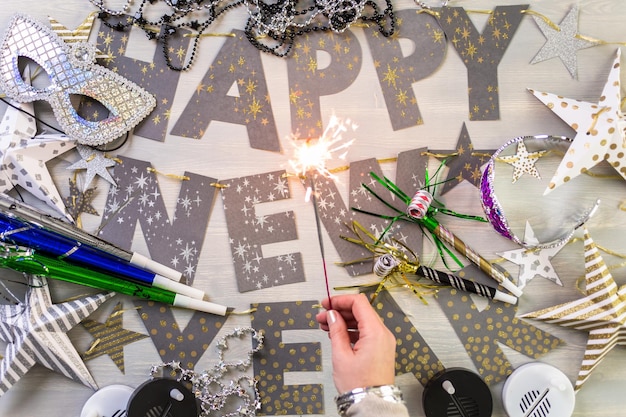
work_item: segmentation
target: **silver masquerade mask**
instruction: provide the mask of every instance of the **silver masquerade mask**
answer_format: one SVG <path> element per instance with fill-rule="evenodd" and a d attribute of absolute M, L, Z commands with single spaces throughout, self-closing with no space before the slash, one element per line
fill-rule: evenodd
<path fill-rule="evenodd" d="M 134 127 L 150 113 L 156 105 L 156 99 L 136 84 L 105 68 L 94 63 L 95 47 L 89 43 L 81 42 L 68 45 L 49 28 L 27 16 L 16 14 L 11 21 L 0 46 L 0 86 L 8 97 L 19 102 L 48 101 L 58 122 L 67 135 L 81 144 L 95 146 L 107 143 L 123 135 Z M 108 118 L 98 121 L 87 121 L 78 115 L 70 100 L 71 95 L 82 95 L 98 101 L 108 109 L 110 113 Z M 27 57 L 34 61 L 47 73 L 50 84 L 42 88 L 37 88 L 22 79 L 18 63 L 19 57 Z"/>

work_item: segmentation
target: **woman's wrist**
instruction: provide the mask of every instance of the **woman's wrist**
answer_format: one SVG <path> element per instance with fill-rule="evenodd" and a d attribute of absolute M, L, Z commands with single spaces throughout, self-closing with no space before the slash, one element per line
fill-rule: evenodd
<path fill-rule="evenodd" d="M 361 401 L 369 395 L 374 395 L 390 403 L 404 403 L 401 390 L 396 385 L 382 385 L 380 386 L 376 386 L 360 388 L 356 388 L 352 390 L 339 395 L 335 399 L 339 416 L 344 417 L 351 406 Z"/>

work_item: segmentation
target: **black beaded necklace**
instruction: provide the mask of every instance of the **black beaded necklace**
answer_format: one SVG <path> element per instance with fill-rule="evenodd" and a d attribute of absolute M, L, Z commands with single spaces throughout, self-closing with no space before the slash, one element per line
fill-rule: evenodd
<path fill-rule="evenodd" d="M 218 16 L 233 8 L 242 4 L 244 0 L 235 0 L 219 8 L 220 0 L 208 2 L 204 0 L 164 0 L 170 8 L 170 13 L 165 13 L 157 20 L 151 20 L 146 18 L 144 13 L 150 6 L 155 4 L 160 0 L 142 0 L 136 12 L 131 16 L 126 15 L 130 10 L 130 4 L 132 0 L 128 0 L 121 10 L 111 10 L 104 5 L 104 0 L 89 0 L 101 10 L 98 16 L 104 25 L 116 31 L 124 31 L 134 26 L 141 28 L 149 39 L 160 41 L 167 67 L 175 71 L 186 71 L 191 67 L 196 57 L 198 45 L 203 33 L 208 29 Z M 176 34 L 178 30 L 187 28 L 195 32 L 190 54 L 185 64 L 181 66 L 174 65 L 169 54 L 169 39 Z"/>
<path fill-rule="evenodd" d="M 391 36 L 395 30 L 395 20 L 391 0 L 384 0 L 386 5 L 383 10 L 374 0 L 344 0 L 340 3 L 314 0 L 280 0 L 271 4 L 258 0 L 142 0 L 134 14 L 129 15 L 132 0 L 127 0 L 125 5 L 119 10 L 112 10 L 105 6 L 105 0 L 88 0 L 100 10 L 98 16 L 104 25 L 116 31 L 124 31 L 134 26 L 141 28 L 149 39 L 160 41 L 167 66 L 173 71 L 186 71 L 191 67 L 196 57 L 198 44 L 203 34 L 220 15 L 242 4 L 246 6 L 249 16 L 245 28 L 246 38 L 259 50 L 281 57 L 286 57 L 291 51 L 295 38 L 313 32 L 328 31 L 343 32 L 358 20 L 375 23 L 383 36 Z M 188 29 L 195 32 L 191 51 L 184 65 L 178 66 L 173 64 L 169 52 L 169 40 L 181 29 Z M 163 2 L 171 9 L 156 20 L 146 18 L 146 11 L 159 2 Z"/>

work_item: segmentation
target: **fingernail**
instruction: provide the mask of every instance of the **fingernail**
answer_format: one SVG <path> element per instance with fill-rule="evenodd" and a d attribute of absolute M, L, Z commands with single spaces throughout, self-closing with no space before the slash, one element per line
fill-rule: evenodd
<path fill-rule="evenodd" d="M 334 324 L 337 320 L 336 313 L 334 310 L 330 310 L 327 312 L 328 316 L 328 322 L 330 325 Z"/>

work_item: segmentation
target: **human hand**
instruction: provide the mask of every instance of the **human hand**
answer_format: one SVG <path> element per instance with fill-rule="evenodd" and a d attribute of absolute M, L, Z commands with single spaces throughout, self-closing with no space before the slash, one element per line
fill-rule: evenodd
<path fill-rule="evenodd" d="M 362 294 L 356 295 L 344 295 L 332 297 L 332 310 L 323 311 L 317 314 L 316 318 L 322 329 L 329 332 L 332 350 L 333 379 L 337 390 L 340 394 L 357 388 L 393 384 L 395 377 L 395 355 L 396 341 L 394 336 L 371 306 L 366 296 Z M 324 299 L 321 304 L 327 309 L 331 307 L 329 299 Z"/>

